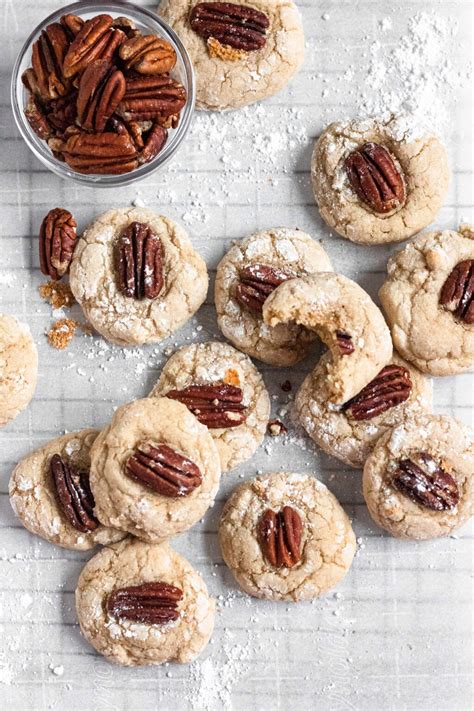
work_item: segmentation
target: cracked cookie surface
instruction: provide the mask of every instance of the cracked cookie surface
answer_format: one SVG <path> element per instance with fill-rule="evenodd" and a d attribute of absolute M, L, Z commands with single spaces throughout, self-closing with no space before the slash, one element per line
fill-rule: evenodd
<path fill-rule="evenodd" d="M 184 557 L 175 552 L 168 544 L 150 544 L 131 538 L 104 549 L 93 557 L 82 570 L 76 589 L 76 608 L 81 630 L 88 642 L 100 653 L 116 664 L 131 666 L 158 664 L 167 662 L 190 663 L 202 652 L 211 637 L 214 625 L 215 603 L 209 596 L 204 581 Z M 154 582 L 161 582 L 178 588 L 184 593 L 178 605 L 179 618 L 164 624 L 145 624 L 115 617 L 107 611 L 107 598 L 117 589 Z"/>
<path fill-rule="evenodd" d="M 16 417 L 29 403 L 33 397 L 37 382 L 38 356 L 37 350 L 30 331 L 27 325 L 19 322 L 16 318 L 5 314 L 0 314 L 0 428 Z"/>
<path fill-rule="evenodd" d="M 219 541 L 223 558 L 241 587 L 249 594 L 259 598 L 290 601 L 309 600 L 320 596 L 336 585 L 346 574 L 352 562 L 356 546 L 355 537 L 348 517 L 333 494 L 314 477 L 304 474 L 281 472 L 259 476 L 240 485 L 226 502 L 219 525 Z M 257 529 L 262 516 L 269 508 L 277 513 L 285 506 L 290 506 L 298 513 L 302 523 L 301 558 L 293 567 L 273 567 L 263 553 L 258 538 Z"/>

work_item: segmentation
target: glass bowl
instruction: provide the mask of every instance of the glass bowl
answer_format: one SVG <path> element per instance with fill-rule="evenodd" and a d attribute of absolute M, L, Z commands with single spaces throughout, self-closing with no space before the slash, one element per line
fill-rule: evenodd
<path fill-rule="evenodd" d="M 11 101 L 16 124 L 23 138 L 33 153 L 46 167 L 59 176 L 73 180 L 83 185 L 98 187 L 118 187 L 138 181 L 151 174 L 165 164 L 177 151 L 188 131 L 193 113 L 195 100 L 195 84 L 192 63 L 184 46 L 173 30 L 156 15 L 144 8 L 120 0 L 113 2 L 77 2 L 66 6 L 50 15 L 34 29 L 23 46 L 14 66 L 11 84 Z M 137 27 L 149 34 L 155 34 L 167 40 L 173 47 L 177 56 L 177 63 L 171 74 L 184 86 L 187 96 L 187 101 L 181 112 L 180 121 L 176 129 L 169 129 L 167 142 L 159 154 L 148 163 L 142 165 L 130 172 L 120 175 L 92 175 L 75 172 L 66 164 L 55 158 L 45 141 L 39 138 L 32 129 L 26 118 L 24 111 L 27 102 L 28 94 L 21 80 L 22 73 L 31 65 L 31 56 L 32 46 L 46 26 L 54 22 L 58 22 L 61 16 L 70 13 L 76 14 L 86 19 L 102 13 L 108 14 L 114 17 L 125 16 L 134 21 Z"/>

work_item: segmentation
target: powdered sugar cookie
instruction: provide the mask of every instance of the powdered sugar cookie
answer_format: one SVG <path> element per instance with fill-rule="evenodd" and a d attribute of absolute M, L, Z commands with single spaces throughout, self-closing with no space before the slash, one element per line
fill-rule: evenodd
<path fill-rule="evenodd" d="M 27 325 L 21 323 L 14 317 L 4 314 L 0 314 L 0 428 L 16 417 L 29 403 L 33 396 L 36 387 L 38 364 L 38 356 L 36 346 Z"/>

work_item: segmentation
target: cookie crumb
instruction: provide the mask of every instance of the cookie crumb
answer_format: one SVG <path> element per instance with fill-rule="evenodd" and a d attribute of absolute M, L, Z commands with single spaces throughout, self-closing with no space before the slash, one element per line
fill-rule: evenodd
<path fill-rule="evenodd" d="M 268 422 L 267 428 L 267 432 L 270 436 L 275 437 L 286 434 L 288 430 L 284 424 L 280 420 L 274 419 Z"/>
<path fill-rule="evenodd" d="M 41 298 L 48 302 L 54 309 L 59 309 L 64 307 L 69 308 L 75 303 L 75 299 L 70 288 L 69 284 L 61 282 L 56 282 L 50 281 L 42 284 L 38 287 Z"/>
<path fill-rule="evenodd" d="M 67 348 L 70 342 L 73 337 L 78 325 L 77 322 L 71 319 L 59 319 L 48 332 L 47 335 L 48 340 L 51 346 L 59 350 Z"/>
<path fill-rule="evenodd" d="M 238 386 L 236 387 L 240 386 L 240 380 L 239 375 L 236 369 L 232 368 L 229 368 L 226 372 L 224 378 L 224 382 L 229 385 Z"/>
<path fill-rule="evenodd" d="M 232 47 L 226 44 L 221 44 L 217 39 L 210 37 L 207 41 L 207 46 L 210 57 L 215 57 L 229 61 L 237 61 L 241 59 L 245 56 L 246 52 Z"/>

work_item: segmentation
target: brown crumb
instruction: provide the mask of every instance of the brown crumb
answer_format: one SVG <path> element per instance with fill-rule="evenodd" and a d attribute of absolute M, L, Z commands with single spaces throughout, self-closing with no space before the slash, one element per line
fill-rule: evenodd
<path fill-rule="evenodd" d="M 292 385 L 290 381 L 289 380 L 285 380 L 280 386 L 282 391 L 285 392 L 290 392 L 292 389 Z"/>
<path fill-rule="evenodd" d="M 207 41 L 207 46 L 210 57 L 216 57 L 224 60 L 233 61 L 237 61 L 246 55 L 245 50 L 240 50 L 225 44 L 220 43 L 217 39 L 210 37 Z"/>
<path fill-rule="evenodd" d="M 239 387 L 240 385 L 240 380 L 239 375 L 236 369 L 232 368 L 229 368 L 226 372 L 224 378 L 224 383 L 235 386 Z"/>
<path fill-rule="evenodd" d="M 268 422 L 267 428 L 267 432 L 270 436 L 275 437 L 286 434 L 288 430 L 284 424 L 280 420 L 274 419 Z"/>
<path fill-rule="evenodd" d="M 49 281 L 39 286 L 40 297 L 49 302 L 54 309 L 58 309 L 64 307 L 69 308 L 76 302 L 68 283 Z"/>
<path fill-rule="evenodd" d="M 77 322 L 71 319 L 61 319 L 56 321 L 53 326 L 47 334 L 50 345 L 55 348 L 61 350 L 67 348 L 70 342 L 73 337 L 78 325 Z"/>

